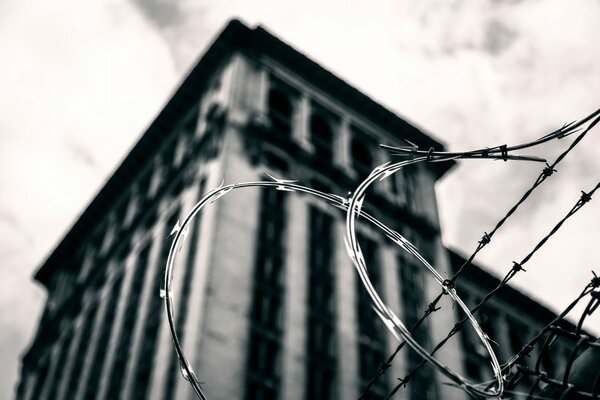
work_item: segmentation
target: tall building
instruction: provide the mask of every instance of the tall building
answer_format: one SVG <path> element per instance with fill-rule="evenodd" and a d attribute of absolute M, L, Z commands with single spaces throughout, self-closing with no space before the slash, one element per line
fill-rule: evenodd
<path fill-rule="evenodd" d="M 170 242 L 167 236 L 205 191 L 226 183 L 261 180 L 264 172 L 342 196 L 353 189 L 375 166 L 391 159 L 377 144 L 403 144 L 405 139 L 424 148 L 443 149 L 441 142 L 389 111 L 260 27 L 253 29 L 233 20 L 213 43 L 120 166 L 34 276 L 48 290 L 48 299 L 33 343 L 23 358 L 17 399 L 191 399 L 195 395 L 181 375 L 168 330 L 159 289 Z M 344 213 L 307 196 L 266 189 L 247 189 L 230 194 L 206 208 L 194 223 L 175 267 L 176 324 L 184 350 L 210 399 L 355 399 L 396 345 L 373 310 L 344 249 Z M 441 243 L 434 185 L 453 165 L 447 162 L 410 167 L 377 185 L 368 195 L 365 208 L 383 222 L 405 234 L 442 273 L 451 273 L 453 256 Z M 359 225 L 359 238 L 375 286 L 409 326 L 418 319 L 439 289 L 427 273 L 376 230 L 367 225 Z M 431 368 L 424 368 L 397 397 L 404 399 L 467 399 L 462 391 L 441 383 L 445 380 Z M 411 352 L 403 352 L 371 389 L 369 398 L 383 398 L 419 358 Z M 438 357 L 457 371 L 478 377 L 472 356 L 464 339 L 447 344 Z M 429 347 L 454 325 L 458 313 L 445 301 L 445 312 L 438 312 L 417 335 L 421 343 Z"/>

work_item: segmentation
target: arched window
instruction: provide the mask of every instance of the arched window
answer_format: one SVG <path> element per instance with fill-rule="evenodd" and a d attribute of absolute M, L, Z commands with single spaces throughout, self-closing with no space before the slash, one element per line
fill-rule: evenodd
<path fill-rule="evenodd" d="M 315 156 L 322 159 L 331 161 L 333 157 L 333 131 L 328 121 L 323 117 L 317 114 L 312 114 L 310 121 L 310 128 L 311 140 L 314 146 Z"/>
<path fill-rule="evenodd" d="M 269 90 L 268 101 L 268 116 L 275 132 L 280 133 L 287 136 L 291 136 L 293 109 L 291 100 L 289 96 L 281 90 L 277 88 Z"/>
<path fill-rule="evenodd" d="M 352 164 L 353 168 L 358 174 L 360 178 L 364 178 L 369 175 L 371 171 L 373 162 L 373 157 L 366 143 L 362 140 L 358 138 L 354 138 L 351 144 L 351 148 Z"/>

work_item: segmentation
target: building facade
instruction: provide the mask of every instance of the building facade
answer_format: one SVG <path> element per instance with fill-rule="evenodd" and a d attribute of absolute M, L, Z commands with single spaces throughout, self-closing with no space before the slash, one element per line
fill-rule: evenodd
<path fill-rule="evenodd" d="M 342 196 L 353 189 L 376 166 L 391 159 L 377 144 L 403 144 L 405 139 L 424 148 L 443 149 L 442 143 L 394 114 L 259 27 L 251 29 L 233 20 L 213 43 L 127 157 L 35 275 L 48 290 L 48 300 L 33 343 L 23 358 L 17 399 L 191 399 L 195 395 L 181 375 L 168 330 L 159 288 L 170 243 L 169 233 L 206 191 L 227 183 L 262 180 L 264 172 Z M 209 399 L 358 399 L 366 384 L 397 345 L 373 311 L 347 255 L 343 241 L 344 215 L 341 211 L 298 194 L 265 189 L 244 189 L 228 195 L 206 208 L 193 225 L 175 267 L 176 326 L 185 351 Z M 452 166 L 440 163 L 409 168 L 381 182 L 369 193 L 364 207 L 380 220 L 406 235 L 443 274 L 452 272 L 452 257 L 442 245 L 433 184 Z M 367 225 L 359 225 L 359 237 L 374 285 L 409 326 L 416 321 L 439 290 L 434 281 L 384 235 Z M 464 392 L 443 384 L 444 378 L 425 367 L 397 397 L 405 399 L 466 399 Z M 372 388 L 368 398 L 383 398 L 418 359 L 412 352 L 403 352 Z M 447 344 L 438 357 L 457 371 L 478 378 L 466 339 Z M 418 334 L 420 342 L 430 346 L 443 337 L 458 319 L 449 302 L 442 302 L 447 312 L 438 312 Z"/>
<path fill-rule="evenodd" d="M 518 353 L 545 327 L 550 323 L 566 331 L 575 332 L 577 328 L 570 322 L 564 319 L 554 322 L 557 314 L 507 284 L 479 310 L 475 316 L 483 330 L 493 341 L 496 354 L 501 362 L 505 362 Z M 528 357 L 523 357 L 519 363 L 522 367 L 543 372 L 546 376 L 562 382 L 567 363 L 576 344 L 577 337 L 568 338 L 560 337 L 552 343 L 547 352 L 541 352 L 547 334 L 531 349 Z M 456 287 L 465 303 L 472 309 L 491 291 L 500 285 L 501 280 L 475 264 L 465 270 L 460 279 L 456 280 Z M 459 336 L 463 351 L 462 360 L 465 371 L 465 377 L 474 382 L 482 382 L 492 378 L 487 353 L 472 331 L 464 329 Z M 509 388 L 510 392 L 519 392 L 514 398 L 526 398 L 534 382 L 534 377 L 524 376 L 516 382 L 516 387 Z M 452 250 L 447 250 L 453 271 L 457 271 L 465 261 L 465 257 Z"/>

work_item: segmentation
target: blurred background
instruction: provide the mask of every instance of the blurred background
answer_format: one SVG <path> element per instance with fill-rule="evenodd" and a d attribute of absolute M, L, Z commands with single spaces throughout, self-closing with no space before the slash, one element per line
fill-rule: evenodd
<path fill-rule="evenodd" d="M 273 1 L 111 1 L 84 3 L 58 0 L 54 2 L 0 3 L 0 46 L 2 62 L 0 105 L 4 112 L 0 122 L 0 264 L 0 398 L 10 398 L 18 376 L 18 358 L 31 341 L 45 299 L 44 292 L 30 278 L 165 103 L 200 54 L 231 17 L 239 17 L 250 25 L 260 24 L 377 101 L 426 130 L 455 151 L 533 140 L 600 107 L 600 53 L 598 49 L 600 1 L 563 2 L 556 0 L 524 1 L 432 1 L 427 3 L 380 1 L 376 5 L 350 1 L 304 2 L 296 4 Z M 463 161 L 437 185 L 444 244 L 469 254 L 485 230 L 489 231 L 532 183 L 543 166 L 532 163 Z M 570 154 L 553 177 L 531 197 L 477 260 L 501 276 L 531 249 L 572 206 L 583 190 L 589 190 L 598 182 L 600 161 L 595 152 L 599 147 L 597 128 Z M 597 238 L 600 207 L 593 201 L 564 227 L 512 283 L 553 310 L 562 310 L 592 277 L 591 270 L 599 271 Z M 569 145 L 567 140 L 553 142 L 529 152 L 552 160 Z M 600 333 L 600 322 L 597 315 L 588 328 Z"/>

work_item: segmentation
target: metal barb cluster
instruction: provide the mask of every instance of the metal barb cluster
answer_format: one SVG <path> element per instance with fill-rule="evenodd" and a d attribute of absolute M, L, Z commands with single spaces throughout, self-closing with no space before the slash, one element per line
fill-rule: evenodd
<path fill-rule="evenodd" d="M 503 371 L 508 377 L 506 388 L 506 393 L 517 393 L 514 389 L 518 383 L 525 379 L 532 381 L 529 390 L 526 394 L 528 400 L 540 398 L 557 399 L 600 399 L 600 371 L 597 367 L 600 342 L 587 334 L 583 330 L 583 325 L 585 321 L 598 307 L 600 303 L 597 289 L 599 285 L 596 274 L 592 272 L 594 276 L 578 297 L 558 316 L 548 324 L 523 347 L 521 351 L 511 358 L 503 367 Z M 575 342 L 575 346 L 570 352 L 562 374 L 552 373 L 543 369 L 543 360 L 548 357 L 559 340 Z M 572 309 L 582 300 L 589 297 L 588 303 L 581 315 L 575 329 L 566 329 L 561 326 L 561 322 Z M 536 344 L 545 336 L 533 368 L 528 367 L 522 358 L 527 357 Z M 596 350 L 595 356 L 591 350 Z"/>
<path fill-rule="evenodd" d="M 521 145 L 509 147 L 510 151 L 534 146 L 555 139 L 561 139 L 576 132 L 581 132 L 566 150 L 558 156 L 552 164 L 545 167 L 533 184 L 500 220 L 489 233 L 485 232 L 474 251 L 470 256 L 455 273 L 451 280 L 455 281 L 472 262 L 478 253 L 491 242 L 494 235 L 529 197 L 533 192 L 539 186 L 556 171 L 555 167 L 562 161 L 600 120 L 600 109 L 581 120 L 565 125 L 561 128 L 535 141 Z M 471 312 L 475 313 L 513 277 L 518 271 L 511 269 L 497 288 L 492 290 Z M 411 332 L 419 328 L 432 312 L 430 310 L 438 304 L 445 292 L 443 291 L 437 296 L 411 330 Z M 418 150 L 415 145 L 411 147 L 401 147 L 399 152 L 390 151 L 392 154 L 412 157 Z M 466 153 L 468 158 L 475 153 L 475 156 L 488 157 L 490 153 L 497 152 L 499 147 L 489 149 L 479 150 Z M 558 230 L 565 220 L 585 204 L 579 201 L 565 218 L 553 230 L 552 234 Z M 378 377 L 384 374 L 378 370 L 374 377 L 366 387 L 361 398 L 364 398 Z M 432 354 L 441 348 L 457 331 L 453 328 L 445 339 L 440 342 L 434 349 Z M 537 245 L 535 250 L 519 264 L 525 264 L 541 246 L 547 242 L 548 236 Z M 393 359 L 406 344 L 403 341 L 389 358 Z M 415 373 L 425 362 L 421 362 L 409 372 L 409 376 Z M 393 394 L 398 390 L 398 386 L 392 390 Z M 449 155 L 457 155 L 460 153 L 445 153 Z M 390 150 L 391 146 L 382 146 L 382 147 Z M 464 319 L 458 323 L 465 323 Z M 588 122 L 588 126 L 583 128 Z"/>
<path fill-rule="evenodd" d="M 469 265 L 477 253 L 490 242 L 494 234 L 540 183 L 555 172 L 554 168 L 600 119 L 600 109 L 583 120 L 566 125 L 560 129 L 532 142 L 510 147 L 506 145 L 464 152 L 437 152 L 432 148 L 424 152 L 412 144 L 408 147 L 380 146 L 394 155 L 404 156 L 410 158 L 394 163 L 386 163 L 375 168 L 371 173 L 355 190 L 344 197 L 299 185 L 295 181 L 279 179 L 267 174 L 269 180 L 237 183 L 221 186 L 206 193 L 192 209 L 181 224 L 177 223 L 172 232 L 174 236 L 167 259 L 160 295 L 164 300 L 170 331 L 184 378 L 189 381 L 199 398 L 206 399 L 200 383 L 185 356 L 176 332 L 172 288 L 173 268 L 176 256 L 189 230 L 189 224 L 205 206 L 213 203 L 233 190 L 254 187 L 309 194 L 346 212 L 346 229 L 344 239 L 349 256 L 353 263 L 364 287 L 371 299 L 373 308 L 394 336 L 401 342 L 395 352 L 383 363 L 361 397 L 365 396 L 371 386 L 389 367 L 395 355 L 407 344 L 422 357 L 422 361 L 412 369 L 406 377 L 399 379 L 399 383 L 386 398 L 389 398 L 408 382 L 419 367 L 427 362 L 433 365 L 455 385 L 461 388 L 474 397 L 500 397 L 504 391 L 506 367 L 501 368 L 489 340 L 473 316 L 481 306 L 514 276 L 531 257 L 565 221 L 588 201 L 600 184 L 580 198 L 578 204 L 532 252 L 519 263 L 515 262 L 513 267 L 498 287 L 490 292 L 473 310 L 469 310 L 454 289 L 455 282 L 463 269 Z M 544 169 L 534 185 L 496 226 L 480 240 L 476 250 L 452 278 L 444 279 L 421 255 L 416 247 L 400 234 L 361 209 L 369 186 L 390 176 L 408 165 L 423 162 L 441 162 L 458 159 L 481 159 L 518 160 L 546 162 L 539 157 L 514 155 L 514 151 L 532 147 L 551 140 L 563 138 L 576 132 L 589 120 L 594 120 L 555 162 Z M 416 258 L 432 274 L 442 290 L 433 302 L 428 305 L 423 317 L 409 330 L 388 306 L 382 300 L 369 279 L 366 263 L 356 237 L 356 221 L 360 217 L 381 230 L 404 251 Z M 433 357 L 451 336 L 463 329 L 465 322 L 469 322 L 489 354 L 495 382 L 486 387 L 469 381 L 452 370 Z M 464 311 L 465 317 L 454 326 L 447 337 L 430 352 L 424 349 L 411 335 L 430 314 L 440 309 L 437 305 L 440 299 L 447 294 Z M 523 357 L 520 352 L 513 362 Z"/>

